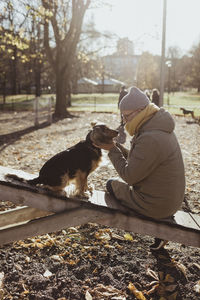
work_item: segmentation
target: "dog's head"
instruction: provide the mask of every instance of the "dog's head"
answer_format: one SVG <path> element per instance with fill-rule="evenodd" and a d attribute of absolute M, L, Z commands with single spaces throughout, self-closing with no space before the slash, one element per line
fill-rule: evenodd
<path fill-rule="evenodd" d="M 109 144 L 113 141 L 111 140 L 118 135 L 118 131 L 116 130 L 110 129 L 109 127 L 102 123 L 98 123 L 94 122 L 90 124 L 93 126 L 91 127 L 93 127 L 90 133 L 90 138 L 93 143 L 97 145 L 102 144 Z"/>

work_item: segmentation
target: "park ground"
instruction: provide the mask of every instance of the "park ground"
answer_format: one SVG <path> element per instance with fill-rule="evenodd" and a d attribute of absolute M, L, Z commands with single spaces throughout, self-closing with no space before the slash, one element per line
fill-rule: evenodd
<path fill-rule="evenodd" d="M 200 249 L 169 242 L 165 249 L 154 253 L 149 250 L 149 246 L 153 241 L 152 237 L 127 232 L 90 223 L 74 228 L 67 228 L 61 231 L 13 243 L 0 248 L 0 299 L 29 299 L 92 300 L 108 299 L 119 300 L 126 299 L 195 300 L 200 298 Z M 85 137 L 90 128 L 90 123 L 95 120 L 106 122 L 110 127 L 115 128 L 119 125 L 119 113 L 111 113 L 74 112 L 72 117 L 55 122 L 50 126 L 42 126 L 36 130 L 33 126 L 33 116 L 31 112 L 3 112 L 0 116 L 0 165 L 23 170 L 32 173 L 37 173 L 44 162 L 54 154 L 71 146 Z M 176 134 L 180 143 L 184 159 L 186 175 L 186 200 L 192 212 L 200 214 L 199 192 L 200 188 L 200 126 L 189 117 L 174 116 L 176 123 Z M 98 189 L 104 191 L 106 180 L 117 175 L 104 152 L 104 158 L 99 168 L 89 176 L 89 181 Z M 0 210 L 8 210 L 13 204 L 1 202 Z M 187 204 L 183 204 L 182 210 L 188 209 Z M 128 138 L 125 145 L 129 145 Z"/>

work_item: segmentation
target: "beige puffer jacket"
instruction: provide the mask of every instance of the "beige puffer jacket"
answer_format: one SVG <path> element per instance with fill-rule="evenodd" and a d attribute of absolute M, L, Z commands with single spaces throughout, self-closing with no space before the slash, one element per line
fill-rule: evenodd
<path fill-rule="evenodd" d="M 162 108 L 158 112 L 154 114 L 152 118 L 142 125 L 137 135 L 133 138 L 130 150 L 127 157 L 120 147 L 116 147 L 112 148 L 108 155 L 111 161 L 119 175 L 127 184 L 121 183 L 117 181 L 112 183 L 113 190 L 116 196 L 127 205 L 142 214 L 151 217 L 158 219 L 168 217 L 174 214 L 180 207 L 184 199 L 185 183 L 185 179 L 184 166 L 180 147 L 174 132 L 175 123 L 170 114 Z"/>

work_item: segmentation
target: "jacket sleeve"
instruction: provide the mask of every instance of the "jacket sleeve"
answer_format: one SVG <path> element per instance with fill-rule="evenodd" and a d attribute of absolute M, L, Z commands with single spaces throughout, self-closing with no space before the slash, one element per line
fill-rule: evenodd
<path fill-rule="evenodd" d="M 129 154 L 129 150 L 123 146 L 119 143 L 116 143 L 116 145 L 120 150 L 122 153 L 125 159 L 126 158 L 127 159 Z"/>
<path fill-rule="evenodd" d="M 126 182 L 130 185 L 133 185 L 141 181 L 149 175 L 157 166 L 161 162 L 161 157 L 160 148 L 156 140 L 151 136 L 149 135 L 139 136 L 132 150 L 130 150 L 129 157 L 126 159 L 123 155 L 120 149 L 116 147 L 112 148 L 108 155 L 112 163 L 120 177 Z"/>

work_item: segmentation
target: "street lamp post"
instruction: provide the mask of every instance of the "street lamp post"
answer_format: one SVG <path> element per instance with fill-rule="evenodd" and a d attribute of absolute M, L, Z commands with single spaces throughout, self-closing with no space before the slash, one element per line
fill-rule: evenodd
<path fill-rule="evenodd" d="M 167 4 L 167 0 L 163 0 L 163 21 L 162 38 L 162 51 L 161 62 L 160 79 L 160 92 L 159 105 L 160 107 L 163 106 L 163 100 L 164 90 L 165 72 L 165 48 L 166 30 L 166 18 Z"/>
<path fill-rule="evenodd" d="M 170 99 L 171 85 L 171 70 L 172 64 L 170 60 L 166 61 L 166 64 L 168 68 L 168 95 L 167 104 L 170 105 Z"/>

